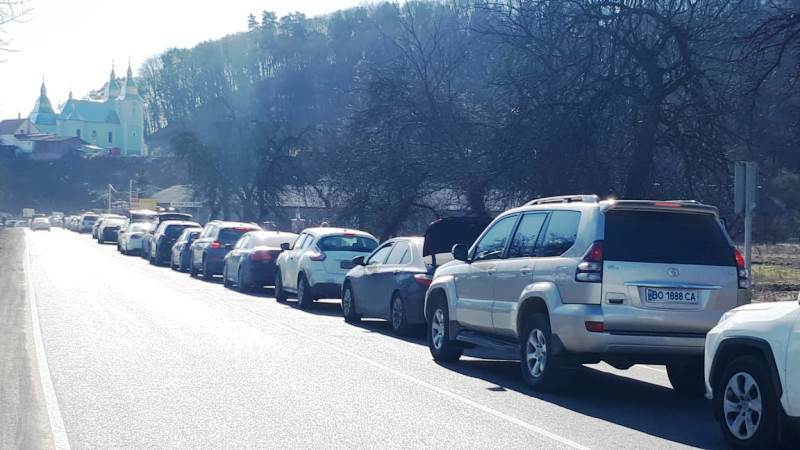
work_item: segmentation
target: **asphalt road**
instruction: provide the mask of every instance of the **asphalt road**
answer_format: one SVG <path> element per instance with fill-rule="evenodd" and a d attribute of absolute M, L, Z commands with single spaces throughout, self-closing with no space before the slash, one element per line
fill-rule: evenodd
<path fill-rule="evenodd" d="M 57 229 L 49 233 L 11 230 L 26 236 L 35 306 L 54 397 L 45 403 L 52 422 L 63 419 L 64 437 L 55 426 L 54 442 L 68 442 L 72 448 L 149 447 L 163 448 L 344 447 L 559 448 L 640 448 L 723 447 L 722 439 L 705 400 L 688 400 L 673 394 L 662 367 L 636 367 L 624 372 L 600 365 L 570 372 L 568 388 L 557 394 L 538 394 L 525 388 L 516 362 L 464 358 L 457 364 L 434 364 L 422 337 L 407 339 L 393 337 L 384 321 L 367 321 L 356 327 L 342 321 L 338 303 L 322 302 L 307 312 L 274 302 L 271 291 L 247 296 L 224 288 L 221 283 L 196 280 L 165 268 L 152 267 L 141 258 L 121 256 L 112 245 L 99 246 L 87 237 Z M 31 393 L 30 414 L 19 404 L 19 416 L 42 418 L 35 395 Z M 1 272 L 0 287 L 9 285 L 19 270 Z M 54 420 L 52 410 L 61 412 Z"/>

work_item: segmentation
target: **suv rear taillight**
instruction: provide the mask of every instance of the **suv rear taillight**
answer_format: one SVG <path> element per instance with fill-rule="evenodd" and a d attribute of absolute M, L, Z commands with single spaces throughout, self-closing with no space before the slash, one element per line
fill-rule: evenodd
<path fill-rule="evenodd" d="M 575 276 L 575 280 L 579 282 L 588 282 L 597 283 L 602 282 L 603 262 L 603 256 L 602 241 L 595 241 L 589 249 L 581 262 L 578 264 Z"/>
<path fill-rule="evenodd" d="M 432 278 L 430 275 L 426 274 L 415 274 L 414 276 L 414 280 L 419 284 L 426 287 L 430 286 L 432 283 Z"/>
<path fill-rule="evenodd" d="M 212 249 L 220 249 L 222 246 L 220 242 L 218 241 L 214 241 L 210 243 L 209 247 Z"/>
<path fill-rule="evenodd" d="M 320 262 L 318 261 L 324 261 L 326 258 L 326 254 L 322 251 L 315 247 L 313 250 L 308 253 L 308 257 L 310 259 L 308 260 Z"/>
<path fill-rule="evenodd" d="M 741 289 L 749 289 L 750 285 L 749 274 L 746 265 L 744 257 L 738 249 L 734 249 L 737 269 L 738 281 L 738 287 Z"/>

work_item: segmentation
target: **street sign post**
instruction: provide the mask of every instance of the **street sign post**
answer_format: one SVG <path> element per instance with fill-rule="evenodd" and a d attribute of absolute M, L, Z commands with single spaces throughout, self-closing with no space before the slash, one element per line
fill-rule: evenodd
<path fill-rule="evenodd" d="M 744 216 L 744 220 L 745 228 L 744 232 L 745 262 L 749 274 L 751 270 L 752 242 L 752 221 L 756 206 L 757 172 L 757 163 L 749 161 L 737 161 L 735 164 L 734 205 L 736 213 Z"/>

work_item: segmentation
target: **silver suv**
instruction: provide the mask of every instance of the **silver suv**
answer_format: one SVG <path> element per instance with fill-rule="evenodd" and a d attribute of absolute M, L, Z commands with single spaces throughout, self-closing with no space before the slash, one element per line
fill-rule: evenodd
<path fill-rule="evenodd" d="M 595 196 L 567 196 L 539 199 L 499 215 L 470 248 L 460 244 L 452 247 L 455 260 L 439 268 L 427 293 L 425 305 L 428 345 L 435 360 L 456 361 L 467 348 L 489 349 L 492 357 L 519 359 L 524 380 L 535 389 L 555 388 L 561 368 L 604 361 L 621 370 L 636 364 L 665 364 L 675 391 L 695 395 L 703 395 L 703 357 L 705 336 L 727 310 L 750 302 L 750 285 L 742 256 L 733 245 L 719 219 L 717 209 L 694 201 L 660 201 L 600 200 Z"/>

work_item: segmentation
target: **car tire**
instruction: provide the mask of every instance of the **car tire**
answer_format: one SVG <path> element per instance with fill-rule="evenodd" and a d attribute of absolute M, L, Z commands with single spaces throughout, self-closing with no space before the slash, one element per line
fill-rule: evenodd
<path fill-rule="evenodd" d="M 550 324 L 547 315 L 539 313 L 535 313 L 527 316 L 524 320 L 520 346 L 520 367 L 524 381 L 533 389 L 539 391 L 546 391 L 555 389 L 559 384 L 561 368 L 557 359 L 552 353 L 553 346 Z"/>
<path fill-rule="evenodd" d="M 358 323 L 361 319 L 361 315 L 356 313 L 356 304 L 354 294 L 351 286 L 348 283 L 343 290 L 341 304 L 344 321 L 348 323 Z"/>
<path fill-rule="evenodd" d="M 762 359 L 749 355 L 736 358 L 724 367 L 722 375 L 715 384 L 713 405 L 715 416 L 719 418 L 720 427 L 725 438 L 732 447 L 737 449 L 764 448 L 775 448 L 780 434 L 781 421 L 780 402 L 766 365 Z M 750 408 L 760 403 L 761 415 Z M 752 428 L 747 427 L 748 420 L 752 424 Z"/>
<path fill-rule="evenodd" d="M 396 292 L 393 296 L 390 302 L 390 320 L 389 320 L 392 330 L 396 335 L 403 336 L 408 335 L 410 327 L 407 318 L 406 306 L 399 292 Z"/>
<path fill-rule="evenodd" d="M 666 367 L 668 377 L 676 393 L 683 396 L 700 398 L 704 396 L 705 392 L 704 371 L 703 361 L 698 360 L 680 364 L 671 364 Z"/>
<path fill-rule="evenodd" d="M 213 279 L 213 275 L 210 270 L 208 264 L 208 262 L 206 258 L 204 258 L 202 264 L 202 275 L 204 279 L 204 280 L 209 281 Z"/>
<path fill-rule="evenodd" d="M 98 238 L 97 240 L 98 244 L 105 244 L 105 242 L 102 238 Z"/>
<path fill-rule="evenodd" d="M 227 288 L 230 288 L 233 284 L 229 281 L 227 268 L 227 264 L 226 263 L 223 267 L 223 276 L 222 274 L 223 280 L 223 286 Z"/>
<path fill-rule="evenodd" d="M 274 295 L 277 302 L 282 303 L 286 302 L 287 296 L 283 288 L 283 284 L 280 269 L 276 267 L 274 291 Z"/>
<path fill-rule="evenodd" d="M 250 285 L 246 279 L 241 267 L 241 265 L 237 273 L 237 288 L 239 292 L 244 293 L 250 292 L 252 289 Z"/>
<path fill-rule="evenodd" d="M 430 318 L 427 322 L 427 340 L 429 349 L 434 360 L 441 362 L 454 362 L 458 360 L 463 353 L 463 348 L 451 339 L 450 333 L 449 312 L 445 300 L 441 299 L 436 299 L 431 306 Z"/>
<path fill-rule="evenodd" d="M 307 309 L 313 303 L 313 299 L 310 286 L 305 275 L 301 274 L 298 279 L 297 298 L 297 307 L 301 309 Z"/>
<path fill-rule="evenodd" d="M 196 278 L 198 275 L 198 270 L 195 266 L 193 259 L 191 262 L 190 260 L 189 272 L 191 277 Z"/>

